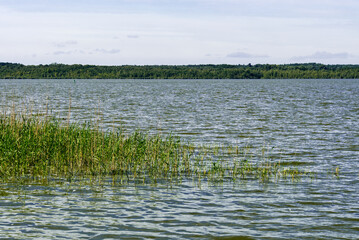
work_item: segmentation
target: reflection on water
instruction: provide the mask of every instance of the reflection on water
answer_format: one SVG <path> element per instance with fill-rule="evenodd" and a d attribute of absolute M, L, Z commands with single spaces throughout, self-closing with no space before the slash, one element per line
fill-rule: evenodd
<path fill-rule="evenodd" d="M 44 110 L 46 103 L 53 114 L 66 119 L 71 99 L 71 116 L 73 121 L 86 121 L 98 118 L 104 128 L 123 127 L 127 132 L 138 128 L 151 133 L 172 133 L 197 144 L 231 144 L 260 148 L 264 145 L 270 147 L 273 156 L 285 163 L 297 162 L 299 167 L 319 172 L 318 178 L 312 181 L 305 179 L 297 183 L 287 182 L 261 184 L 255 181 L 243 183 L 227 183 L 217 186 L 199 185 L 190 181 L 169 186 L 165 184 L 116 186 L 106 184 L 97 187 L 75 182 L 52 186 L 30 185 L 17 186 L 10 183 L 0 185 L 0 239 L 29 239 L 33 238 L 52 239 L 134 239 L 139 238 L 172 239 L 238 237 L 245 239 L 271 238 L 324 239 L 356 239 L 358 233 L 359 207 L 357 196 L 359 186 L 359 80 L 125 80 L 36 80 L 0 80 L 0 106 L 2 111 L 12 105 Z M 338 166 L 341 174 L 339 180 L 327 172 Z"/>

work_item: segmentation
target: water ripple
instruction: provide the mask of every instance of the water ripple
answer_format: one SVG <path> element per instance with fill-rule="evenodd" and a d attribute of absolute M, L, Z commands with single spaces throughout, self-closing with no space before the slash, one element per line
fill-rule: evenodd
<path fill-rule="evenodd" d="M 201 185 L 188 181 L 173 185 L 115 186 L 91 186 L 78 182 L 52 186 L 31 185 L 19 186 L 8 183 L 0 185 L 0 239 L 257 239 L 356 239 L 358 235 L 359 206 L 358 202 L 359 182 L 359 97 L 359 80 L 130 80 L 69 80 L 0 80 L 0 111 L 11 111 L 12 104 L 36 111 L 45 110 L 47 105 L 49 111 L 61 118 L 67 119 L 71 95 L 71 120 L 84 122 L 97 119 L 105 129 L 124 127 L 127 132 L 139 128 L 150 133 L 173 134 L 199 145 L 224 145 L 231 144 L 256 150 L 266 146 L 273 149 L 269 153 L 272 159 L 281 161 L 283 165 L 294 166 L 318 172 L 314 180 L 304 180 L 294 183 L 287 181 L 276 183 L 241 182 L 237 184 Z M 333 170 L 337 166 L 340 172 L 339 177 L 333 176 Z"/>

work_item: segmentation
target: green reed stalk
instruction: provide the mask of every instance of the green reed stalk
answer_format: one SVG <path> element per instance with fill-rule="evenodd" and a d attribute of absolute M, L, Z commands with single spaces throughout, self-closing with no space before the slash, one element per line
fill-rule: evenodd
<path fill-rule="evenodd" d="M 57 177 L 70 179 L 76 177 L 109 176 L 130 179 L 139 179 L 154 181 L 162 179 L 169 181 L 181 179 L 187 177 L 196 179 L 213 181 L 257 179 L 264 182 L 271 179 L 290 178 L 294 180 L 306 174 L 304 171 L 290 168 L 282 168 L 279 163 L 273 163 L 268 160 L 264 160 L 259 163 L 252 161 L 245 150 L 241 151 L 236 147 L 199 148 L 188 144 L 184 144 L 177 138 L 170 135 L 166 137 L 159 135 L 152 136 L 137 131 L 131 134 L 124 134 L 120 128 L 105 132 L 100 130 L 98 125 L 86 124 L 82 125 L 70 123 L 69 119 L 64 123 L 46 115 L 42 118 L 24 114 L 17 114 L 13 110 L 10 115 L 0 114 L 0 180 L 5 181 L 10 178 L 19 179 L 24 177 L 37 178 Z"/>

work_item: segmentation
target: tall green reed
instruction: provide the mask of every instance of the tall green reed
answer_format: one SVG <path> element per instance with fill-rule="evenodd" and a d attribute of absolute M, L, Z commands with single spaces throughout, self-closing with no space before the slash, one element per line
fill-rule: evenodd
<path fill-rule="evenodd" d="M 308 173 L 300 170 L 288 167 L 281 167 L 280 162 L 274 162 L 264 157 L 259 161 L 252 159 L 245 149 L 241 150 L 236 146 L 200 147 L 182 143 L 179 138 L 172 136 L 150 135 L 137 131 L 126 135 L 121 128 L 104 131 L 100 129 L 98 124 L 89 123 L 81 125 L 69 122 L 70 108 L 66 122 L 58 120 L 46 114 L 42 116 L 30 114 L 17 114 L 15 110 L 9 114 L 3 113 L 0 117 L 0 179 L 5 182 L 9 179 L 32 178 L 86 178 L 111 176 L 122 179 L 143 179 L 143 181 L 155 181 L 159 180 L 174 181 L 185 178 L 192 178 L 200 180 L 216 181 L 257 179 L 263 182 L 285 178 L 296 180 Z"/>

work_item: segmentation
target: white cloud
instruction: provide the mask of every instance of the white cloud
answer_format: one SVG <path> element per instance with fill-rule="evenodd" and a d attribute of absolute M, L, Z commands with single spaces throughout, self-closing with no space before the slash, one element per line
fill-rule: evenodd
<path fill-rule="evenodd" d="M 129 38 L 135 39 L 139 38 L 139 35 L 130 34 L 126 36 Z"/>
<path fill-rule="evenodd" d="M 228 54 L 227 57 L 238 58 L 252 58 L 253 56 L 253 55 L 243 52 L 233 52 L 235 53 Z"/>
<path fill-rule="evenodd" d="M 180 0 L 176 1 L 156 0 L 105 0 L 100 2 L 95 0 L 79 1 L 66 0 L 53 2 L 46 0 L 34 0 L 30 2 L 25 0 L 0 0 L 0 46 L 1 56 L 3 60 L 29 64 L 55 62 L 71 63 L 118 64 L 170 64 L 245 63 L 287 63 L 294 60 L 303 61 L 314 59 L 359 63 L 359 52 L 357 45 L 359 38 L 359 15 L 350 13 L 359 10 L 359 0 L 307 0 L 299 1 L 277 0 Z M 312 53 L 318 49 L 327 49 L 327 52 Z M 46 2 L 40 9 L 39 4 Z M 234 51 L 240 46 L 240 50 Z M 36 58 L 31 57 L 36 54 Z"/>
<path fill-rule="evenodd" d="M 53 55 L 64 55 L 79 54 L 88 54 L 87 52 L 83 50 L 75 49 L 76 50 L 62 51 L 57 51 L 53 52 Z"/>
<path fill-rule="evenodd" d="M 234 58 L 266 58 L 270 56 L 265 55 L 259 55 L 251 54 L 244 52 L 233 52 L 235 53 L 231 53 L 227 55 L 227 57 Z"/>
<path fill-rule="evenodd" d="M 77 45 L 78 43 L 79 42 L 72 40 L 68 40 L 70 41 L 56 42 L 55 41 L 54 45 L 59 48 L 62 48 L 70 46 Z"/>
<path fill-rule="evenodd" d="M 338 60 L 347 59 L 351 57 L 351 56 L 349 53 L 345 52 L 334 53 L 323 51 L 318 51 L 313 54 L 305 56 L 296 56 L 291 59 L 294 61 L 300 61 L 300 62 L 304 61 L 323 60 L 333 60 L 331 59 Z"/>
<path fill-rule="evenodd" d="M 56 51 L 52 54 L 57 55 L 68 55 L 74 53 L 71 51 Z"/>
<path fill-rule="evenodd" d="M 94 52 L 105 54 L 116 54 L 120 52 L 120 50 L 118 49 L 95 49 Z"/>

